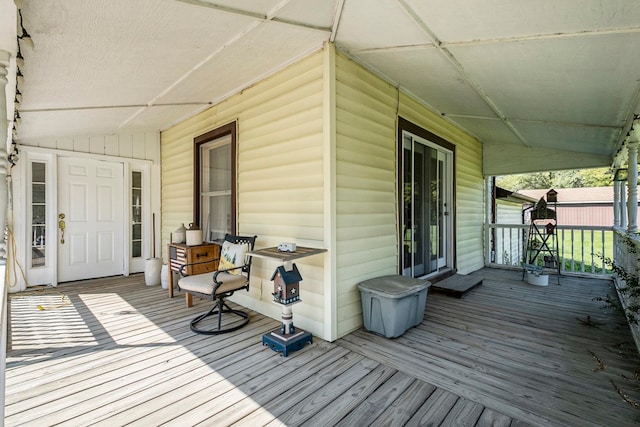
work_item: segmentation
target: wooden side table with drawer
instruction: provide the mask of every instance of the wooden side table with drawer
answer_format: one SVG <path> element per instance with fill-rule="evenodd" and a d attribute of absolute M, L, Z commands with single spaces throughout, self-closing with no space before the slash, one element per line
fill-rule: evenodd
<path fill-rule="evenodd" d="M 193 275 L 217 271 L 220 254 L 220 245 L 216 243 L 204 243 L 200 245 L 189 246 L 185 244 L 172 243 L 168 245 L 169 263 L 168 276 L 168 283 L 169 297 L 172 298 L 174 294 L 173 276 L 173 272 L 179 273 L 181 267 L 186 264 L 201 263 L 196 265 L 190 265 L 185 268 L 186 275 Z"/>

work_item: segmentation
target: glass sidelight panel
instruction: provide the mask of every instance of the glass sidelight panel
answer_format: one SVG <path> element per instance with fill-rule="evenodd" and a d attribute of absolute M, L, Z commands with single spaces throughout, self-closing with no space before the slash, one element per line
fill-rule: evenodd
<path fill-rule="evenodd" d="M 142 172 L 138 171 L 132 171 L 131 174 L 131 231 L 131 258 L 137 258 L 142 257 L 142 190 Z"/>
<path fill-rule="evenodd" d="M 31 267 L 41 267 L 46 265 L 46 243 L 45 239 L 46 231 L 46 191 L 47 189 L 45 181 L 46 171 L 46 163 L 36 162 L 31 162 L 31 244 L 32 248 L 31 253 Z"/>

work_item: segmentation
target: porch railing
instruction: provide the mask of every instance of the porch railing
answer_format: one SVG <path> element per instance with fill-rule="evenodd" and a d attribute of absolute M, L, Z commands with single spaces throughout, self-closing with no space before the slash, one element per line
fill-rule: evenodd
<path fill-rule="evenodd" d="M 560 225 L 556 228 L 558 243 L 558 255 L 561 273 L 607 276 L 612 273 L 605 264 L 603 258 L 614 258 L 614 236 L 613 227 Z M 521 224 L 485 224 L 485 263 L 489 266 L 512 268 L 521 268 L 524 261 L 525 246 L 529 226 Z"/>
<path fill-rule="evenodd" d="M 637 278 L 640 273 L 640 235 L 636 233 L 629 234 L 624 229 L 616 227 L 614 231 L 615 249 L 613 259 L 616 265 L 628 274 Z M 627 315 L 631 314 L 635 321 L 630 321 L 629 324 L 637 348 L 640 353 L 640 323 L 637 308 L 640 304 L 640 299 L 623 290 L 627 285 L 624 281 L 624 277 L 617 277 L 615 281 L 620 301 Z"/>

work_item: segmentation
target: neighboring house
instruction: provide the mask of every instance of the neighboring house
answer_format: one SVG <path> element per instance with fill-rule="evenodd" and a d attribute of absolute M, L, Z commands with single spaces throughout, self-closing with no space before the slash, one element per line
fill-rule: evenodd
<path fill-rule="evenodd" d="M 491 234 L 489 237 L 491 249 L 489 262 L 505 265 L 520 266 L 521 262 L 520 258 L 522 252 L 524 235 L 522 229 L 518 228 L 491 228 Z M 490 222 L 494 224 L 504 224 L 517 225 L 524 224 L 523 210 L 523 206 L 535 203 L 536 200 L 520 193 L 514 192 L 498 187 L 494 187 L 493 192 L 492 217 Z"/>
<path fill-rule="evenodd" d="M 298 245 L 328 248 L 327 254 L 297 261 L 303 280 L 300 287 L 301 302 L 294 310 L 296 324 L 330 341 L 362 326 L 359 282 L 375 277 L 404 272 L 422 275 L 454 270 L 466 274 L 484 266 L 482 226 L 484 217 L 481 168 L 482 146 L 476 139 L 458 129 L 426 107 L 326 44 L 324 48 L 248 89 L 161 133 L 163 242 L 167 243 L 170 231 L 193 217 L 194 200 L 209 197 L 208 189 L 199 195 L 192 192 L 193 177 L 202 176 L 194 162 L 194 148 L 213 144 L 211 150 L 230 144 L 232 149 L 220 152 L 228 159 L 217 169 L 231 168 L 237 158 L 236 182 L 220 195 L 237 202 L 237 234 L 257 234 L 260 248 L 294 240 Z M 272 285 L 269 280 L 277 264 L 255 260 L 250 292 L 233 295 L 238 303 L 277 318 L 280 310 L 272 302 Z M 213 220 L 203 226 L 210 236 L 219 237 L 227 224 L 227 219 Z M 402 174 L 411 167 L 401 162 L 414 157 L 414 169 L 429 172 L 414 176 Z"/>
<path fill-rule="evenodd" d="M 540 198 L 535 198 L 525 194 L 524 192 L 513 192 L 499 187 L 495 187 L 495 195 L 494 214 L 491 222 L 497 224 L 524 224 L 523 209 L 523 205 L 529 205 L 536 202 Z"/>
<path fill-rule="evenodd" d="M 550 206 L 557 211 L 557 221 L 559 225 L 573 225 L 602 226 L 609 227 L 614 225 L 614 196 L 613 187 L 592 187 L 578 188 L 556 189 L 558 198 L 557 203 Z M 537 200 L 544 196 L 548 190 L 520 190 L 519 193 L 530 197 Z"/>

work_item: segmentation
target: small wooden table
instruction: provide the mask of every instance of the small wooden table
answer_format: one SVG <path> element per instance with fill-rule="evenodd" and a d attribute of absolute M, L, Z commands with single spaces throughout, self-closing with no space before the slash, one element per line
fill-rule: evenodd
<path fill-rule="evenodd" d="M 275 301 L 273 302 L 282 306 L 282 327 L 263 335 L 262 341 L 263 345 L 269 345 L 272 350 L 277 351 L 282 351 L 284 357 L 288 357 L 288 352 L 298 350 L 302 348 L 308 343 L 312 343 L 312 333 L 301 330 L 296 330 L 293 325 L 292 305 L 302 301 L 298 300 L 292 303 L 285 304 Z M 263 258 L 278 261 L 289 271 L 292 267 L 292 261 L 302 258 L 323 253 L 327 251 L 326 249 L 321 249 L 297 246 L 294 252 L 279 251 L 277 247 L 271 247 L 247 252 L 247 255 L 258 258 Z"/>
<path fill-rule="evenodd" d="M 170 299 L 174 296 L 173 272 L 179 272 L 183 265 L 198 263 L 197 265 L 191 265 L 187 267 L 185 273 L 191 275 L 206 273 L 215 271 L 218 267 L 218 262 L 220 255 L 220 244 L 206 242 L 200 245 L 194 245 L 190 246 L 185 244 L 173 243 L 168 245 L 169 262 L 168 275 L 168 294 Z"/>
<path fill-rule="evenodd" d="M 248 255 L 258 258 L 264 258 L 279 261 L 283 264 L 305 257 L 327 252 L 327 249 L 321 249 L 298 246 L 295 252 L 287 252 L 281 251 L 276 247 L 271 247 L 247 252 Z"/>

